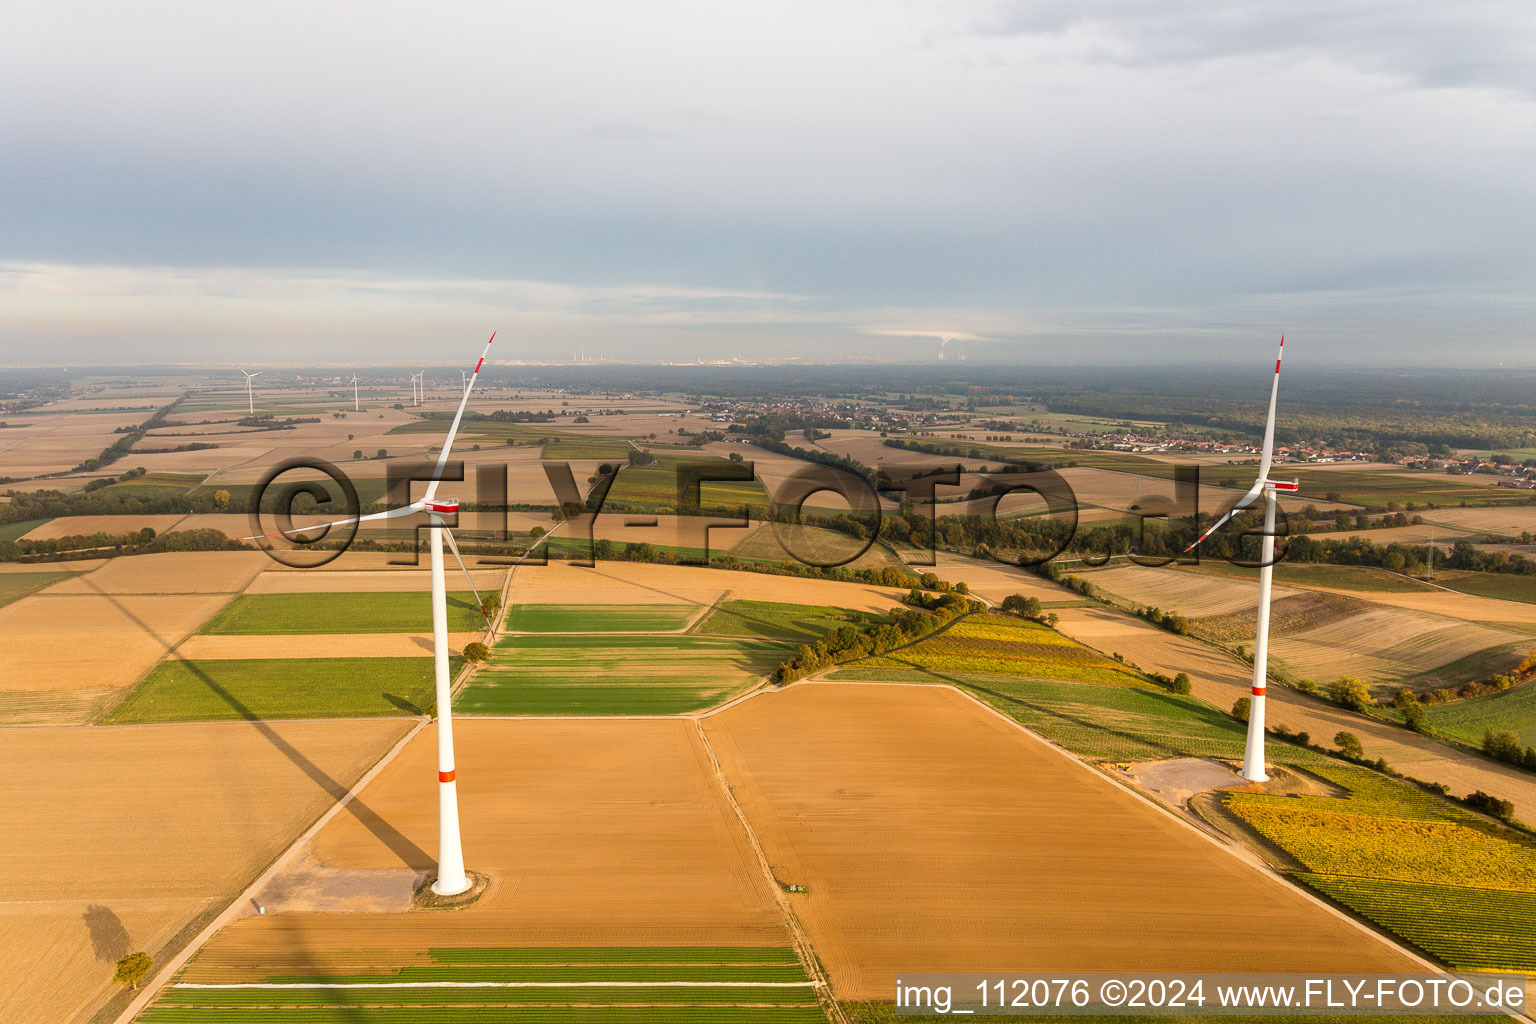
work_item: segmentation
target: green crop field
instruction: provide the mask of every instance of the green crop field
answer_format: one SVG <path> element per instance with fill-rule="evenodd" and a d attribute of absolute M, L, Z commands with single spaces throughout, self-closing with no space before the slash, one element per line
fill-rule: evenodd
<path fill-rule="evenodd" d="M 1401 470 L 1326 470 L 1287 465 L 1276 468 L 1276 477 L 1284 479 L 1298 479 L 1301 483 L 1300 495 L 1320 501 L 1332 499 L 1328 495 L 1337 495 L 1338 501 L 1371 509 L 1385 509 L 1389 503 L 1404 504 L 1411 501 L 1421 504 L 1432 503 L 1444 506 L 1462 504 L 1481 505 L 1523 503 L 1529 496 L 1529 492 L 1464 482 L 1457 477 L 1443 474 L 1409 474 Z"/>
<path fill-rule="evenodd" d="M 1369 919 L 1373 919 L 1426 952 L 1459 969 L 1536 972 L 1536 893 L 1497 891 L 1460 886 L 1298 873 L 1298 879 Z"/>
<path fill-rule="evenodd" d="M 1302 865 L 1299 879 L 1362 913 L 1457 968 L 1532 962 L 1530 909 L 1536 898 L 1536 841 L 1494 825 L 1457 806 L 1363 768 L 1332 762 L 1317 762 L 1309 770 L 1348 791 L 1348 797 L 1289 797 L 1234 793 L 1225 796 L 1228 808 Z M 1416 894 L 1435 897 L 1448 908 L 1442 916 L 1413 901 Z M 1504 928 L 1489 926 L 1497 920 L 1511 923 Z"/>
<path fill-rule="evenodd" d="M 1320 587 L 1368 592 L 1396 593 L 1433 592 L 1435 588 L 1412 578 L 1374 567 L 1282 562 L 1274 566 L 1273 579 L 1276 584 Z M 1180 567 L 1185 571 L 1207 573 L 1256 581 L 1260 570 L 1235 565 L 1220 559 L 1204 559 L 1198 566 Z"/>
<path fill-rule="evenodd" d="M 507 631 L 529 633 L 598 633 L 663 632 L 683 629 L 699 611 L 699 606 L 684 604 L 671 605 L 516 605 L 509 609 L 504 625 Z"/>
<path fill-rule="evenodd" d="M 1245 738 L 1244 726 L 1228 715 L 1191 697 L 1175 695 L 1159 689 L 961 675 L 953 680 L 984 702 L 1042 736 L 1086 758 L 1121 762 L 1187 756 L 1235 759 L 1242 756 Z"/>
<path fill-rule="evenodd" d="M 551 538 L 544 544 L 551 556 L 563 556 L 586 560 L 594 557 L 593 544 L 582 538 L 560 535 Z M 682 559 L 704 561 L 707 555 L 712 560 L 719 559 L 725 553 L 723 545 L 712 547 L 707 553 L 705 548 L 651 543 L 651 547 L 656 553 L 670 554 Z M 614 546 L 617 554 L 622 555 L 627 549 L 640 543 L 616 542 Z"/>
<path fill-rule="evenodd" d="M 747 600 L 727 600 L 709 614 L 695 629 L 696 634 L 742 636 L 801 642 L 816 640 L 840 626 L 865 624 L 883 621 L 884 617 L 873 613 L 850 611 L 833 607 L 792 604 Z"/>
<path fill-rule="evenodd" d="M 729 460 L 704 454 L 674 456 L 667 454 L 658 456 L 653 466 L 626 466 L 620 470 L 607 497 L 607 501 L 650 508 L 660 513 L 671 511 L 678 506 L 678 472 L 680 468 L 699 466 L 704 475 L 736 467 Z M 765 510 L 769 503 L 767 492 L 759 480 L 733 481 L 702 480 L 699 485 L 699 502 L 703 508 L 722 507 L 735 509 L 745 506 Z"/>
<path fill-rule="evenodd" d="M 1471 572 L 1461 575 L 1438 577 L 1435 582 L 1446 588 L 1471 595 L 1527 603 L 1536 603 L 1536 576 L 1501 573 Z"/>
<path fill-rule="evenodd" d="M 1426 706 L 1427 721 L 1436 731 L 1480 748 L 1486 729 L 1513 731 L 1525 746 L 1536 746 L 1536 682 L 1498 693 L 1439 706 Z"/>
<path fill-rule="evenodd" d="M 429 657 L 405 658 L 245 659 L 188 661 L 168 660 L 159 664 L 105 720 L 111 724 L 252 719 L 410 715 L 429 713 L 434 705 L 433 660 Z M 456 675 L 463 659 L 451 658 L 450 673 Z"/>
<path fill-rule="evenodd" d="M 542 444 L 557 440 L 569 440 L 577 443 L 589 440 L 587 436 L 567 433 L 562 423 L 519 423 L 469 419 L 461 424 L 461 437 L 468 442 L 488 441 L 498 443 Z M 420 418 L 391 428 L 387 433 L 391 435 L 430 434 L 440 436 L 445 435 L 450 421 L 436 418 Z"/>
<path fill-rule="evenodd" d="M 138 1020 L 148 1024 L 251 1021 L 263 1024 L 499 1024 L 510 1021 L 537 1024 L 826 1024 L 813 985 L 791 949 L 775 947 L 714 948 L 625 947 L 581 949 L 436 948 L 429 952 L 378 950 L 338 953 L 326 959 L 357 965 L 367 972 L 269 976 L 260 982 L 209 982 L 215 969 L 195 960 L 189 971 L 198 982 L 177 981 Z"/>
<path fill-rule="evenodd" d="M 0 607 L 20 599 L 61 580 L 69 578 L 76 574 L 69 571 L 42 571 L 32 572 L 0 573 Z"/>
<path fill-rule="evenodd" d="M 790 644 L 724 637 L 665 634 L 590 635 L 524 634 L 505 638 L 496 643 L 491 660 L 474 674 L 454 705 L 458 712 L 488 714 L 678 714 L 697 710 L 722 702 L 757 684 L 794 650 Z"/>
<path fill-rule="evenodd" d="M 49 517 L 0 524 L 0 541 L 13 541 L 18 540 L 27 533 L 53 520 Z"/>
<path fill-rule="evenodd" d="M 902 649 L 854 663 L 834 678 L 894 678 L 890 673 L 897 670 L 928 674 L 936 681 L 942 681 L 953 672 L 1133 686 L 1143 684 L 1143 678 L 1132 669 L 1082 645 L 1041 624 L 987 612 L 960 620 L 944 631 Z"/>
<path fill-rule="evenodd" d="M 623 460 L 636 449 L 627 441 L 620 439 L 589 437 L 560 437 L 552 439 L 544 445 L 541 458 L 550 460 L 593 459 Z"/>
<path fill-rule="evenodd" d="M 238 596 L 204 625 L 200 633 L 219 635 L 413 633 L 431 630 L 430 594 L 398 592 L 251 594 Z M 447 594 L 448 632 L 483 632 L 487 624 L 469 592 L 452 591 Z"/>

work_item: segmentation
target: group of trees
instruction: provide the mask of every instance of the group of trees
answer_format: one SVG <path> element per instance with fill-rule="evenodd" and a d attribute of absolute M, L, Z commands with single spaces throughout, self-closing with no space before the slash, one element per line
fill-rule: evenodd
<path fill-rule="evenodd" d="M 888 622 L 876 624 L 864 631 L 850 625 L 841 626 L 813 644 L 802 645 L 796 655 L 781 663 L 775 673 L 775 679 L 781 686 L 836 664 L 884 653 L 906 645 L 931 634 L 960 616 L 984 610 L 982 603 L 955 593 L 950 593 L 931 598 L 914 588 L 905 600 L 917 607 L 897 614 Z"/>
<path fill-rule="evenodd" d="M 1536 770 L 1536 746 L 1522 746 L 1519 736 L 1514 732 L 1506 730 L 1496 730 L 1490 727 L 1485 732 L 1482 748 L 1488 755 L 1502 761 L 1530 769 Z"/>
<path fill-rule="evenodd" d="M 129 555 L 170 552 L 244 550 L 249 547 L 239 541 L 229 539 L 222 531 L 210 528 L 179 530 L 157 536 L 153 529 L 147 528 L 119 535 L 111 535 L 101 532 L 90 535 L 77 535 L 41 540 L 0 540 L 0 562 L 17 562 L 42 559 L 46 556 L 55 556 L 46 560 L 66 560 L 71 557 L 88 557 Z"/>

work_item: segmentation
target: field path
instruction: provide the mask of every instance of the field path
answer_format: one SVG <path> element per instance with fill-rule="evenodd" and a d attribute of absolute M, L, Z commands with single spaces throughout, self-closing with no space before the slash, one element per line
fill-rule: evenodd
<path fill-rule="evenodd" d="M 1360 738 L 1368 758 L 1385 758 L 1392 769 L 1426 782 L 1446 784 L 1456 797 L 1480 790 L 1515 803 L 1517 819 L 1536 821 L 1536 776 L 1465 752 L 1382 721 L 1356 714 L 1279 686 L 1269 688 L 1268 723 L 1311 734 L 1312 741 L 1329 746 L 1335 733 L 1348 730 Z M 1214 647 L 1164 631 L 1128 614 L 1101 607 L 1056 607 L 1059 631 L 1108 655 L 1118 653 L 1144 670 L 1190 674 L 1194 695 L 1224 710 L 1251 691 L 1251 669 Z M 966 579 L 974 590 L 983 589 L 996 600 L 1010 593 L 998 587 L 999 566 L 976 564 L 988 572 L 969 573 L 972 560 L 941 556 L 938 572 L 952 579 Z M 1054 585 L 1018 570 L 1018 590 L 1026 593 Z"/>

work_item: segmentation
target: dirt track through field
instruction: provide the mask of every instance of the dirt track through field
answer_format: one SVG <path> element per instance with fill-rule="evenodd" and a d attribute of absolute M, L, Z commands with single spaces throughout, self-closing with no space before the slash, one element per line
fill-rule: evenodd
<path fill-rule="evenodd" d="M 705 732 L 780 881 L 809 885 L 809 893 L 790 897 L 841 999 L 889 999 L 900 970 L 975 971 L 1015 969 L 1156 971 L 1232 969 L 1233 949 L 1262 949 L 1267 970 L 1410 970 L 1412 960 L 1276 879 L 1233 857 L 1203 836 L 949 688 L 808 683 L 744 702 L 703 720 Z"/>
<path fill-rule="evenodd" d="M 7 798 L 0 802 L 0 957 L 8 967 L 0 989 L 0 1019 L 11 1024 L 44 1024 L 87 1019 L 114 989 L 110 980 L 116 958 L 141 949 L 156 954 L 191 921 L 222 906 L 326 808 L 411 725 L 406 720 L 378 720 L 337 722 L 236 723 L 118 728 L 4 730 L 0 735 L 0 770 L 7 780 Z"/>

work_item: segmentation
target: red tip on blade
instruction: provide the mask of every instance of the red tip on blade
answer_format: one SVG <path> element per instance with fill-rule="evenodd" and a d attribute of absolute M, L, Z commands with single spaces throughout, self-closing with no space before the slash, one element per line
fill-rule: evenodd
<path fill-rule="evenodd" d="M 483 365 L 484 358 L 482 357 L 477 364 L 473 372 L 477 375 Z"/>

